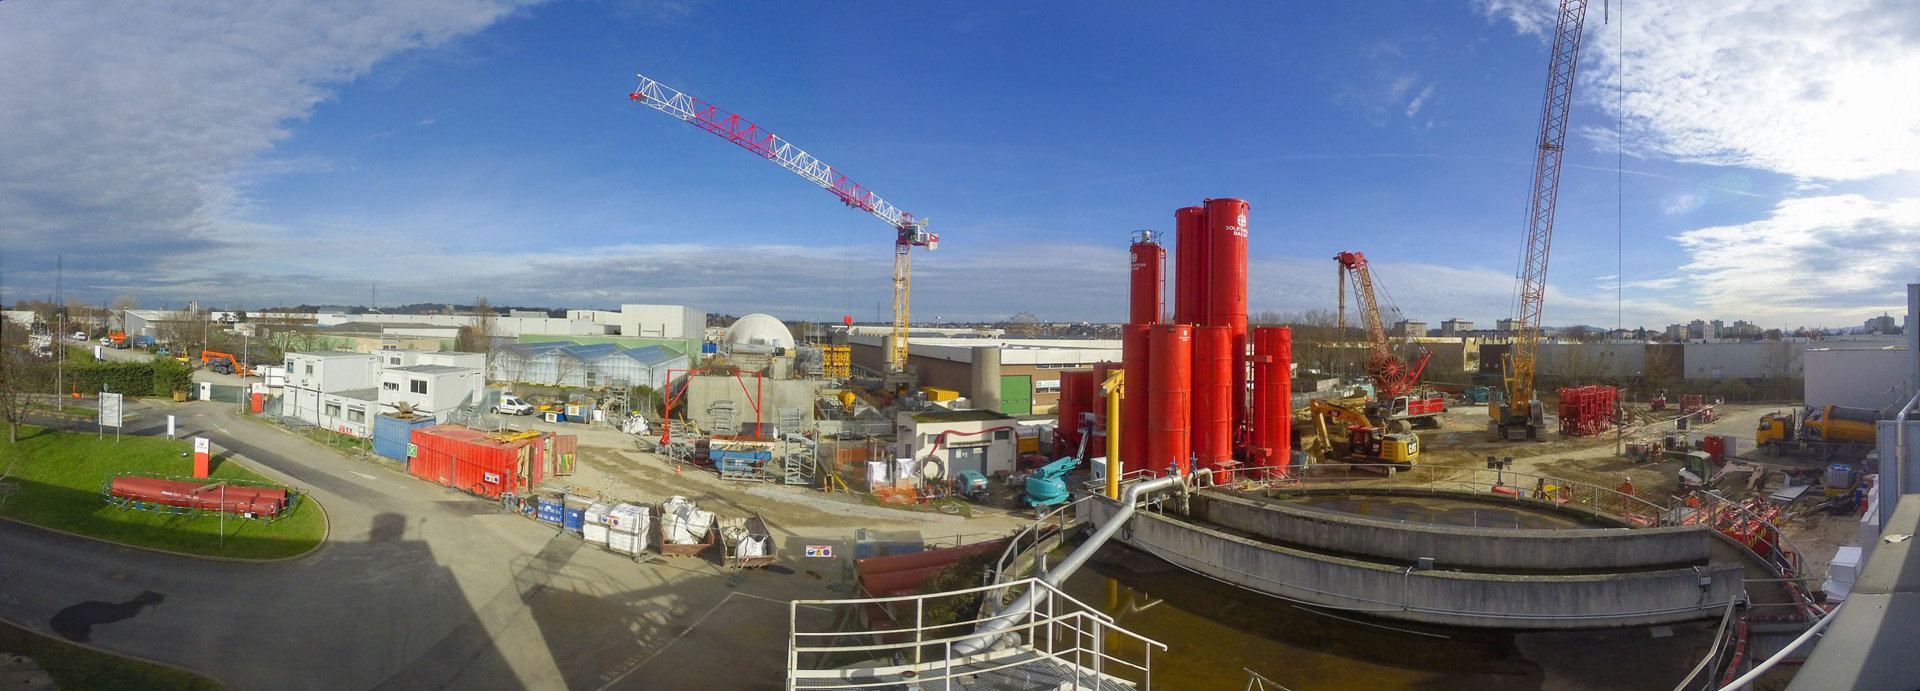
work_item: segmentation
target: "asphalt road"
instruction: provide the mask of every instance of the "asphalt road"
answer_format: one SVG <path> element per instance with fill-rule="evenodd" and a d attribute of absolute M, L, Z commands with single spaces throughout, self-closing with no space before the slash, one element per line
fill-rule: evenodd
<path fill-rule="evenodd" d="M 62 535 L 11 522 L 0 522 L 0 618 L 50 633 L 55 615 L 80 603 L 133 615 L 90 627 L 92 646 L 194 668 L 242 689 L 429 689 L 778 688 L 784 676 L 788 599 L 831 597 L 822 579 L 753 571 L 736 588 L 716 565 L 691 559 L 646 565 L 593 547 L 543 524 L 497 512 L 492 504 L 332 452 L 270 425 L 241 418 L 230 404 L 143 402 L 131 433 L 164 434 L 166 414 L 176 414 L 182 436 L 204 434 L 225 452 L 288 484 L 304 488 L 328 510 L 331 538 L 310 556 L 278 564 L 241 564 L 171 556 Z M 148 592 L 165 598 L 156 606 L 134 606 Z"/>

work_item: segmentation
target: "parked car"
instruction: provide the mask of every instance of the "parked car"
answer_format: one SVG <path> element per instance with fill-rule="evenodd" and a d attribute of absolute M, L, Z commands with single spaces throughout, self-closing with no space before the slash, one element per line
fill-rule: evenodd
<path fill-rule="evenodd" d="M 515 395 L 508 394 L 502 396 L 500 402 L 490 410 L 496 414 L 531 415 L 536 411 L 536 407 Z"/>

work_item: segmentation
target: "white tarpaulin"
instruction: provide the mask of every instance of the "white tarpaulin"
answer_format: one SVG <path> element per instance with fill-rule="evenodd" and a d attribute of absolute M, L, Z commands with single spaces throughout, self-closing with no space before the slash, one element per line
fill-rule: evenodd
<path fill-rule="evenodd" d="M 634 435 L 645 435 L 650 434 L 649 427 L 645 419 L 637 414 L 628 418 L 622 430 L 624 433 Z"/>
<path fill-rule="evenodd" d="M 869 483 L 874 485 L 883 484 L 890 482 L 891 473 L 889 471 L 889 465 L 887 461 L 868 461 L 868 479 Z"/>
<path fill-rule="evenodd" d="M 736 551 L 736 556 L 742 558 L 766 556 L 766 537 L 748 537 L 740 541 Z"/>
<path fill-rule="evenodd" d="M 912 458 L 897 458 L 895 461 L 895 470 L 893 477 L 902 479 L 914 477 L 917 463 L 916 459 Z"/>

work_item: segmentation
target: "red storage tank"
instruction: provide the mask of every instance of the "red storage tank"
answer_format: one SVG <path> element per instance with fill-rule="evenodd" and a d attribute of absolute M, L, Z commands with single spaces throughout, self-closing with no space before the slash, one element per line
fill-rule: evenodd
<path fill-rule="evenodd" d="M 1205 272 L 1205 208 L 1196 206 L 1176 210 L 1175 306 L 1173 323 L 1193 325 L 1200 322 L 1204 311 L 1205 283 L 1201 280 Z"/>
<path fill-rule="evenodd" d="M 507 491 L 525 494 L 545 479 L 544 433 L 537 436 L 509 441 L 489 437 L 486 432 L 453 425 L 439 425 L 412 430 L 411 438 L 416 451 L 408 464 L 409 474 L 485 497 L 496 497 Z"/>
<path fill-rule="evenodd" d="M 1256 467 L 1286 466 L 1290 461 L 1291 431 L 1291 332 L 1287 327 L 1260 327 L 1252 330 L 1254 345 L 1253 370 L 1254 384 L 1251 415 L 1252 433 L 1249 452 L 1249 465 Z"/>
<path fill-rule="evenodd" d="M 1233 362 L 1231 392 L 1232 428 L 1236 434 L 1247 427 L 1247 353 L 1248 203 L 1238 199 L 1210 199 L 1205 202 L 1206 214 L 1204 277 L 1205 288 L 1204 325 L 1229 327 Z"/>
<path fill-rule="evenodd" d="M 1223 326 L 1195 326 L 1192 331 L 1191 426 L 1191 454 L 1199 467 L 1219 470 L 1232 459 L 1231 379 L 1233 375 L 1230 330 Z"/>
<path fill-rule="evenodd" d="M 1079 396 L 1081 389 L 1081 378 L 1087 374 L 1084 370 L 1065 370 L 1060 373 L 1060 393 L 1057 411 L 1056 448 L 1055 453 L 1056 457 L 1075 452 L 1078 448 L 1079 425 L 1080 412 L 1085 408 Z"/>
<path fill-rule="evenodd" d="M 1134 233 L 1134 241 L 1130 248 L 1131 261 L 1130 270 L 1129 323 L 1143 325 L 1160 323 L 1163 310 L 1165 249 L 1158 243 L 1157 232 L 1144 230 Z"/>
<path fill-rule="evenodd" d="M 1122 327 L 1123 367 L 1126 374 L 1125 395 L 1122 401 L 1122 419 L 1121 456 L 1123 472 L 1143 467 L 1148 447 L 1148 439 L 1153 433 L 1148 423 L 1148 394 L 1151 378 L 1150 334 L 1152 327 L 1148 325 L 1129 324 Z"/>
<path fill-rule="evenodd" d="M 1145 467 L 1157 475 L 1176 463 L 1183 473 L 1191 470 L 1189 454 L 1191 401 L 1190 394 L 1192 359 L 1192 327 L 1180 324 L 1151 326 L 1151 378 L 1148 390 L 1150 433 Z"/>

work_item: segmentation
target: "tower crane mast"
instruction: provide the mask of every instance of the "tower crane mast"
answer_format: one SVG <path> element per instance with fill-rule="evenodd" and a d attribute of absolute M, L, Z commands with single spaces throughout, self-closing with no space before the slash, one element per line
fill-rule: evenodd
<path fill-rule="evenodd" d="M 1548 263 L 1567 126 L 1588 0 L 1562 0 L 1558 13 L 1537 146 L 1524 266 L 1520 279 L 1518 313 L 1513 325 L 1516 332 L 1511 351 L 1503 358 L 1506 399 L 1489 404 L 1490 428 L 1497 436 L 1512 438 L 1523 429 L 1526 439 L 1537 438 L 1538 430 L 1544 426 L 1543 410 L 1533 391 Z"/>
<path fill-rule="evenodd" d="M 844 204 L 871 214 L 896 229 L 895 245 L 893 337 L 887 349 L 889 370 L 893 373 L 905 373 L 907 364 L 907 329 L 910 322 L 911 250 L 918 246 L 930 251 L 938 248 L 938 236 L 926 230 L 927 220 L 902 211 L 836 170 L 778 136 L 733 113 L 704 102 L 640 74 L 641 82 L 629 98 L 728 140 L 816 184 L 837 196 Z"/>

